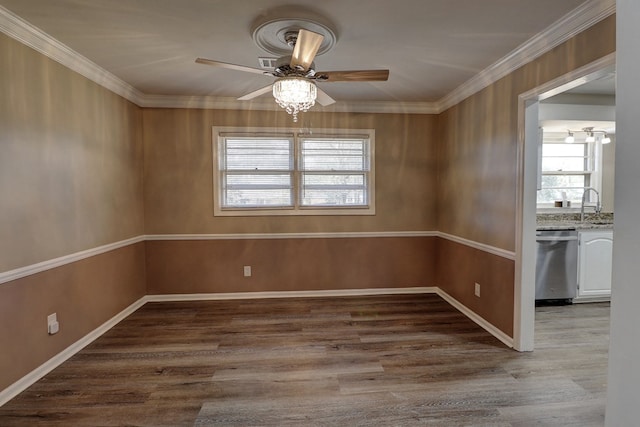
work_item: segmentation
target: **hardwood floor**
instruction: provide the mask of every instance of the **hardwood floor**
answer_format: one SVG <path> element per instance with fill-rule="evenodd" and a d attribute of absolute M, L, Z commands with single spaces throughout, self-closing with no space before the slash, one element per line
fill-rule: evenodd
<path fill-rule="evenodd" d="M 537 307 L 536 352 L 519 353 L 509 349 L 435 295 L 396 295 L 360 297 L 149 303 L 0 409 L 0 426 L 110 426 L 119 425 L 158 426 L 498 426 L 602 426 L 604 421 L 609 304 L 588 304 L 560 307 Z"/>

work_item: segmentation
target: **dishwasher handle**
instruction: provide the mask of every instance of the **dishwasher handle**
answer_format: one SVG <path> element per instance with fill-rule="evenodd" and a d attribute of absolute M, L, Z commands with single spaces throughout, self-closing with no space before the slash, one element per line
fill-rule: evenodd
<path fill-rule="evenodd" d="M 536 240 L 537 242 L 546 241 L 553 241 L 557 242 L 562 241 L 573 241 L 578 240 L 578 236 L 536 236 Z"/>

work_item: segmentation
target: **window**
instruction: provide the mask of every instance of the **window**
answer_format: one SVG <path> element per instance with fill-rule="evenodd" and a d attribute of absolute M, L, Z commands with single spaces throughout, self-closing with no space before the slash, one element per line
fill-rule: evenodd
<path fill-rule="evenodd" d="M 564 138 L 567 134 L 544 133 L 543 138 L 541 164 L 541 183 L 537 198 L 538 207 L 552 207 L 554 202 L 563 200 L 563 192 L 565 193 L 567 200 L 571 201 L 573 207 L 579 207 L 585 188 L 592 187 L 600 191 L 601 182 L 601 158 L 596 143 L 588 143 L 581 139 L 576 138 L 576 143 L 565 143 Z"/>
<path fill-rule="evenodd" d="M 214 214 L 224 216 L 259 215 L 308 215 L 337 214 L 358 215 L 375 214 L 373 186 L 373 164 L 374 130 L 324 130 L 304 133 L 291 130 L 276 132 L 265 129 L 246 129 L 213 128 L 214 177 Z"/>

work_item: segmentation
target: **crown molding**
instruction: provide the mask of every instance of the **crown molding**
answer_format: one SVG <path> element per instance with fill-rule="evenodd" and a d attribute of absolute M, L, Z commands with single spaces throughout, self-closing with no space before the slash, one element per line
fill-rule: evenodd
<path fill-rule="evenodd" d="M 436 102 L 339 102 L 327 107 L 315 106 L 313 111 L 322 112 L 402 113 L 409 114 L 437 114 L 451 107 L 484 88 L 607 17 L 615 13 L 615 0 L 589 0 L 514 50 L 467 81 Z M 0 5 L 0 31 L 141 107 L 148 108 L 188 108 L 279 111 L 275 103 L 263 99 L 246 102 L 227 97 L 163 95 L 145 94 L 8 10 Z"/>
<path fill-rule="evenodd" d="M 558 20 L 544 30 L 528 40 L 517 48 L 476 75 L 461 85 L 437 102 L 437 108 L 440 113 L 455 105 L 512 72 L 535 59 L 616 12 L 616 5 L 615 0 L 589 0 Z"/>
<path fill-rule="evenodd" d="M 248 101 L 239 101 L 235 98 L 227 97 L 170 95 L 145 95 L 139 99 L 138 105 L 145 108 L 182 108 L 238 110 L 283 111 L 272 99 L 265 98 Z M 365 102 L 345 102 L 341 101 L 326 107 L 318 105 L 314 106 L 311 112 L 336 112 L 347 113 L 351 112 L 366 113 L 393 113 L 416 114 L 436 114 L 440 112 L 435 102 L 383 102 L 379 101 Z"/>
<path fill-rule="evenodd" d="M 92 81 L 113 92 L 138 105 L 145 95 L 140 91 L 90 60 L 31 24 L 2 6 L 0 6 L 0 31 L 16 40 L 87 78 Z"/>

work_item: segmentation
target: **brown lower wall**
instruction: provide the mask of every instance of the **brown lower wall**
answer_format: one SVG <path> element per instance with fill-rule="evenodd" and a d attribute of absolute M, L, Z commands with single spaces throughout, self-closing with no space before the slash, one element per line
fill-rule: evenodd
<path fill-rule="evenodd" d="M 145 281 L 144 266 L 145 248 L 142 242 L 9 282 L 0 285 L 0 372 L 0 390 L 9 386 L 71 345 L 145 295 Z M 60 331 L 54 335 L 47 335 L 47 316 L 55 312 L 60 323 Z"/>
<path fill-rule="evenodd" d="M 438 238 L 436 252 L 437 274 L 436 285 L 474 312 L 509 336 L 513 337 L 515 261 L 442 238 Z M 481 286 L 480 298 L 474 295 L 474 284 L 478 282 Z"/>
<path fill-rule="evenodd" d="M 514 261 L 439 237 L 379 237 L 375 238 L 305 238 L 283 239 L 180 240 L 148 241 L 132 245 L 0 285 L 0 368 L 0 390 L 7 387 L 92 331 L 146 294 L 169 294 L 327 290 L 437 286 L 508 335 L 513 336 L 513 291 Z M 51 337 L 46 332 L 46 316 L 57 312 L 61 331 Z M 481 298 L 474 296 L 474 282 L 481 283 Z M 244 265 L 252 266 L 252 277 L 243 277 Z"/>
<path fill-rule="evenodd" d="M 207 293 L 324 290 L 400 287 L 432 286 L 435 278 L 435 237 L 386 237 L 382 238 L 317 238 L 269 239 L 146 241 L 148 294 Z M 246 264 L 252 266 L 252 277 L 243 277 L 243 268 Z"/>

